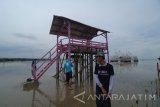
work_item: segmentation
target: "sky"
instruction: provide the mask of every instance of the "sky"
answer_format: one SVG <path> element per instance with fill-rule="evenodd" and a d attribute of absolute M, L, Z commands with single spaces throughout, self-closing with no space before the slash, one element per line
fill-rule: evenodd
<path fill-rule="evenodd" d="M 160 16 L 160 0 L 0 0 L 0 58 L 8 57 L 9 58 L 17 57 L 36 58 L 43 56 L 44 54 L 56 44 L 56 35 L 50 35 L 49 33 L 53 18 L 53 15 L 63 16 L 80 22 L 85 24 L 112 32 L 108 34 L 109 48 L 110 56 L 114 56 L 117 52 L 124 53 L 130 53 L 135 56 L 139 58 L 149 59 L 156 58 L 160 56 Z M 92 39 L 98 41 L 105 42 L 103 37 L 100 36 Z"/>

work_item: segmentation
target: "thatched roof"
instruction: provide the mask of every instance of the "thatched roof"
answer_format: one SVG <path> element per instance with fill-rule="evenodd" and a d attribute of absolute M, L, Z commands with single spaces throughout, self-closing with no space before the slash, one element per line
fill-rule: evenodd
<path fill-rule="evenodd" d="M 103 33 L 109 33 L 109 31 L 104 30 L 89 26 L 90 25 L 86 25 L 76 21 L 72 20 L 71 19 L 60 16 L 54 16 L 51 27 L 50 32 L 50 34 L 58 35 L 60 36 L 64 36 L 68 37 L 68 33 L 67 26 L 66 26 L 69 21 L 71 27 L 71 31 L 70 33 L 72 38 L 83 39 L 87 39 L 89 40 L 99 35 L 97 34 L 99 31 Z"/>

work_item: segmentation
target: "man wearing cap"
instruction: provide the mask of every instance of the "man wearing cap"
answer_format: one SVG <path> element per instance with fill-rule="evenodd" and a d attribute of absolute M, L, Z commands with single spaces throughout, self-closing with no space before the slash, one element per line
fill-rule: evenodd
<path fill-rule="evenodd" d="M 113 79 L 114 71 L 113 66 L 105 61 L 105 56 L 103 52 L 100 52 L 96 54 L 96 58 L 97 64 L 96 62 L 94 76 L 96 84 L 96 103 L 97 107 L 111 107 L 111 100 L 110 98 L 112 90 L 113 84 Z"/>

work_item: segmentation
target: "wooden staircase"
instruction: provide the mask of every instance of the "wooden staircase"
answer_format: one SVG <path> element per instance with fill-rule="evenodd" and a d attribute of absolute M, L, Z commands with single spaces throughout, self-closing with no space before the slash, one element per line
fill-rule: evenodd
<path fill-rule="evenodd" d="M 70 45 L 68 43 L 64 43 L 64 40 L 68 40 L 66 37 L 65 39 L 61 39 L 58 43 L 59 44 L 57 44 L 46 53 L 41 59 L 36 62 L 35 66 L 32 66 L 32 75 L 34 79 L 35 80 L 39 80 L 43 75 L 52 65 L 53 64 L 56 62 L 57 59 L 58 61 L 62 53 L 64 53 L 69 52 L 69 49 L 72 49 L 70 51 L 73 49 L 72 47 L 78 47 L 84 48 L 85 47 L 87 48 L 104 49 L 104 50 L 108 48 L 106 43 L 103 43 L 91 41 L 82 39 L 83 40 L 71 39 L 70 40 Z M 36 69 L 34 68 L 36 65 Z M 71 47 L 71 48 L 68 47 L 70 46 L 71 46 Z"/>

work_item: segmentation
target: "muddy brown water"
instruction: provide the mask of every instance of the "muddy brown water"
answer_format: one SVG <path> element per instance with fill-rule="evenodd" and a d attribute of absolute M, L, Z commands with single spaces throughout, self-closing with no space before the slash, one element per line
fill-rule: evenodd
<path fill-rule="evenodd" d="M 33 84 L 28 84 L 24 86 L 24 83 L 27 78 L 31 76 L 30 69 L 31 62 L 7 62 L 5 63 L 0 63 L 0 107 L 96 107 L 95 100 L 95 84 L 94 80 L 90 80 L 89 78 L 85 77 L 81 84 L 78 80 L 78 82 L 73 79 L 74 84 L 73 85 L 74 90 L 69 90 L 65 83 L 60 81 L 56 81 L 55 77 L 51 77 L 55 74 L 55 66 L 54 64 L 40 80 L 38 86 Z M 140 61 L 137 63 L 128 64 L 112 63 L 114 67 L 115 72 L 114 81 L 114 87 L 112 95 L 112 107 L 160 107 L 160 83 L 157 78 L 156 64 L 156 60 L 152 60 L 148 61 Z"/>

